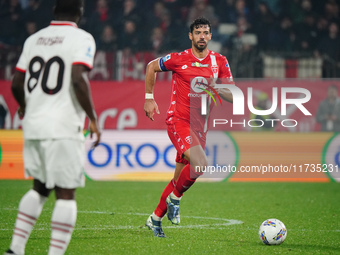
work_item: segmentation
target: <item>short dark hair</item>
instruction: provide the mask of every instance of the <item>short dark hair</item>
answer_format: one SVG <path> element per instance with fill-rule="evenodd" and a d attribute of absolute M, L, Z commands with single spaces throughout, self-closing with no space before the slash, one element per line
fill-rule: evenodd
<path fill-rule="evenodd" d="M 196 19 L 191 23 L 190 28 L 190 32 L 192 33 L 195 27 L 196 29 L 200 27 L 200 25 L 208 25 L 209 27 L 209 32 L 211 32 L 211 28 L 210 21 L 207 19 L 203 17 L 200 17 Z"/>
<path fill-rule="evenodd" d="M 54 15 L 57 16 L 73 16 L 71 17 L 77 16 L 81 16 L 81 9 L 84 5 L 83 0 L 56 0 L 55 3 Z"/>

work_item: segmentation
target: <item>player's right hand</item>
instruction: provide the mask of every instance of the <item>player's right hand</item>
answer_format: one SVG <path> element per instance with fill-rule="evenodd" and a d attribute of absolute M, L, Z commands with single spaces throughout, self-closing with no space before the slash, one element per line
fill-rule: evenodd
<path fill-rule="evenodd" d="M 101 133 L 99 129 L 98 124 L 96 120 L 92 120 L 94 121 L 90 121 L 89 125 L 90 133 L 90 138 L 94 137 L 93 136 L 93 133 L 97 134 L 96 135 L 96 140 L 92 145 L 92 149 L 93 149 L 98 145 L 100 141 Z"/>
<path fill-rule="evenodd" d="M 154 120 L 154 118 L 153 118 L 155 111 L 158 114 L 160 114 L 160 112 L 157 104 L 154 99 L 146 99 L 145 102 L 144 106 L 144 110 L 146 114 L 147 117 L 150 118 L 153 122 Z"/>

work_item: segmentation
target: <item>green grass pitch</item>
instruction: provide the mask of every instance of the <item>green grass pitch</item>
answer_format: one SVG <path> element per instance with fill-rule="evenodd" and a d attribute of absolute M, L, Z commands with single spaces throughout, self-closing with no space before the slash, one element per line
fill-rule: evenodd
<path fill-rule="evenodd" d="M 143 226 L 148 215 L 153 211 L 166 184 L 161 182 L 102 182 L 88 181 L 85 188 L 77 190 L 78 212 L 78 219 L 67 254 L 254 254 L 340 254 L 340 185 L 336 183 L 231 183 L 227 182 L 215 183 L 197 183 L 186 193 L 181 201 L 181 226 L 174 226 L 164 217 L 163 222 L 164 231 L 168 238 L 154 238 L 152 232 Z M 0 181 L 0 254 L 8 248 L 16 216 L 19 199 L 31 186 L 31 181 Z M 26 247 L 26 254 L 47 254 L 50 235 L 50 219 L 55 199 L 53 193 L 35 226 Z M 258 236 L 258 228 L 266 218 L 277 218 L 284 222 L 287 228 L 287 237 L 284 243 L 278 246 L 267 246 L 261 243 Z"/>

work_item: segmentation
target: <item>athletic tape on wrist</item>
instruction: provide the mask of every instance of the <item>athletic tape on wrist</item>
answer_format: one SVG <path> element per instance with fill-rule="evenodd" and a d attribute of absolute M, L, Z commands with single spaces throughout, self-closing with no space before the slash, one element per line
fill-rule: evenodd
<path fill-rule="evenodd" d="M 145 93 L 145 99 L 154 99 L 154 97 L 152 93 Z"/>

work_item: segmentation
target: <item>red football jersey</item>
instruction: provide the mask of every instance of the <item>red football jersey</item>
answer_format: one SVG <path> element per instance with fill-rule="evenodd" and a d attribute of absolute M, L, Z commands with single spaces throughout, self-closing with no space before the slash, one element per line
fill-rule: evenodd
<path fill-rule="evenodd" d="M 234 80 L 233 79 L 227 59 L 220 54 L 208 50 L 208 53 L 206 57 L 202 59 L 198 58 L 193 54 L 191 48 L 182 52 L 169 54 L 159 60 L 159 66 L 162 71 L 172 71 L 172 85 L 171 102 L 167 114 L 167 123 L 169 124 L 178 119 L 189 122 L 192 128 L 193 128 L 197 131 L 206 133 L 207 129 L 208 117 L 212 109 L 214 104 L 210 104 L 208 114 L 206 115 L 201 115 L 201 97 L 202 93 L 206 93 L 203 89 L 208 89 L 211 82 L 211 77 L 216 78 L 227 78 L 229 82 Z"/>

